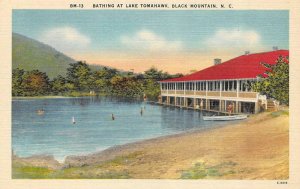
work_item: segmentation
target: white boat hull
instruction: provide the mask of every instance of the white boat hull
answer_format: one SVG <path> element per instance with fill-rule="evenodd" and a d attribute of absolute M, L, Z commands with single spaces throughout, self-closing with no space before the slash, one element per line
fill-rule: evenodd
<path fill-rule="evenodd" d="M 247 117 L 247 115 L 234 115 L 230 116 L 203 116 L 203 120 L 208 121 L 226 121 L 235 120 L 239 120 L 246 119 Z"/>

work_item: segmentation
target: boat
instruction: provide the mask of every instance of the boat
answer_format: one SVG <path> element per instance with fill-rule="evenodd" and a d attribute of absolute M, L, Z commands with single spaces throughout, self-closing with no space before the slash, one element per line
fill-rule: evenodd
<path fill-rule="evenodd" d="M 74 117 L 72 117 L 72 123 L 75 124 L 76 122 Z"/>
<path fill-rule="evenodd" d="M 243 114 L 241 115 L 235 115 L 219 116 L 203 116 L 203 120 L 208 121 L 224 121 L 239 120 L 246 119 L 247 117 L 248 116 Z"/>

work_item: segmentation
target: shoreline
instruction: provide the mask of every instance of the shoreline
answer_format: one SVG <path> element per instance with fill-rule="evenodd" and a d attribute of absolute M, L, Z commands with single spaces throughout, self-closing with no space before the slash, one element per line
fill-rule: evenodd
<path fill-rule="evenodd" d="M 117 145 L 115 145 L 99 151 L 99 150 L 92 152 L 76 154 L 66 155 L 62 160 L 58 158 L 57 158 L 52 154 L 45 153 L 41 154 L 35 154 L 28 156 L 21 156 L 17 154 L 13 154 L 14 157 L 21 159 L 33 160 L 34 159 L 42 159 L 51 157 L 52 160 L 59 162 L 59 164 L 64 165 L 67 158 L 74 157 L 87 157 L 95 155 L 99 155 L 103 153 L 104 152 L 113 150 L 121 148 L 127 148 L 133 146 L 140 145 L 144 143 L 150 143 L 159 140 L 167 140 L 176 137 L 181 137 L 194 133 L 200 133 L 225 127 L 230 126 L 234 126 L 234 124 L 238 124 L 247 120 L 237 120 L 239 121 L 230 122 L 223 124 L 210 125 L 209 127 L 201 128 L 195 128 L 185 131 L 178 133 L 155 137 L 153 138 L 143 139 L 139 141 L 131 142 L 123 144 Z M 233 125 L 229 125 L 232 124 L 233 122 Z"/>
<path fill-rule="evenodd" d="M 16 97 L 18 96 L 14 96 L 13 95 L 12 100 L 23 99 L 52 99 L 67 98 L 80 98 L 80 97 L 64 96 L 24 96 L 20 97 L 22 96 L 18 97 L 20 96 Z"/>
<path fill-rule="evenodd" d="M 39 167 L 43 167 L 57 178 L 114 178 L 163 179 L 194 178 L 217 179 L 288 179 L 289 150 L 288 146 L 289 126 L 288 111 L 282 110 L 274 113 L 266 112 L 252 116 L 246 120 L 232 124 L 229 122 L 228 124 L 202 130 L 193 130 L 178 134 L 164 136 L 112 147 L 102 151 L 86 155 L 78 156 L 68 156 L 63 164 L 58 164 L 54 159 L 41 157 L 31 158 L 13 158 L 13 175 L 20 172 L 20 167 L 28 166 Z M 16 176 L 13 178 L 27 178 L 25 173 L 21 171 L 24 177 Z M 52 176 L 42 176 L 47 178 Z"/>

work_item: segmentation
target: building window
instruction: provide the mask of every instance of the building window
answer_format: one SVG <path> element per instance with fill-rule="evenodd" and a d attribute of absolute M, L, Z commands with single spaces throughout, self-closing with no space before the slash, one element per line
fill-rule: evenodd
<path fill-rule="evenodd" d="M 237 89 L 237 81 L 235 80 L 229 80 L 225 81 L 222 81 L 222 87 L 223 85 L 222 90 L 223 91 L 236 91 Z"/>
<path fill-rule="evenodd" d="M 236 91 L 237 87 L 237 81 L 235 80 L 233 81 L 231 81 L 231 86 L 230 91 Z"/>
<path fill-rule="evenodd" d="M 204 81 L 200 81 L 202 82 L 196 82 L 196 90 L 199 91 L 205 91 L 206 89 L 206 82 Z"/>
<path fill-rule="evenodd" d="M 224 81 L 225 86 L 224 87 L 224 91 L 228 91 L 229 87 L 229 81 Z"/>
<path fill-rule="evenodd" d="M 176 90 L 184 90 L 183 85 L 183 83 L 176 83 Z"/>
<path fill-rule="evenodd" d="M 206 82 L 201 82 L 201 90 L 204 91 L 206 90 Z"/>
<path fill-rule="evenodd" d="M 257 81 L 255 80 L 241 80 L 240 83 L 240 91 L 247 92 L 252 92 L 252 85 Z"/>
<path fill-rule="evenodd" d="M 171 90 L 175 90 L 175 83 L 171 83 L 170 88 L 171 86 Z"/>
<path fill-rule="evenodd" d="M 215 91 L 220 91 L 220 81 L 215 81 Z"/>
<path fill-rule="evenodd" d="M 211 91 L 219 91 L 220 89 L 220 82 L 218 81 L 209 81 L 208 84 L 208 90 Z"/>
<path fill-rule="evenodd" d="M 168 90 L 175 90 L 175 83 L 168 83 L 167 86 Z"/>
<path fill-rule="evenodd" d="M 162 90 L 167 90 L 167 84 L 166 83 L 162 83 Z"/>
<path fill-rule="evenodd" d="M 194 90 L 195 89 L 194 82 L 189 82 L 185 83 L 186 85 L 186 90 Z"/>
<path fill-rule="evenodd" d="M 200 91 L 200 86 L 201 82 L 196 82 L 196 90 L 199 91 Z"/>

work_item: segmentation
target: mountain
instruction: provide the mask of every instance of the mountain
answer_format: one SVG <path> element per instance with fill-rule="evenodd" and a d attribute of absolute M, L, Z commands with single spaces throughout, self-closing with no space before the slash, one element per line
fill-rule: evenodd
<path fill-rule="evenodd" d="M 69 64 L 75 62 L 75 60 L 71 58 L 56 50 L 50 46 L 42 43 L 38 41 L 13 32 L 12 39 L 12 68 L 18 68 L 26 70 L 32 70 L 37 69 L 43 72 L 46 72 L 49 77 L 52 78 L 58 75 L 66 76 L 67 67 L 69 67 Z"/>
<path fill-rule="evenodd" d="M 46 72 L 51 79 L 59 75 L 65 76 L 70 63 L 74 63 L 77 62 L 73 59 L 56 50 L 52 47 L 48 45 L 42 43 L 38 41 L 13 32 L 12 37 L 12 68 L 18 68 L 23 69 L 27 71 L 37 69 L 43 72 Z M 101 68 L 104 66 L 98 65 L 89 65 L 93 71 Z"/>

